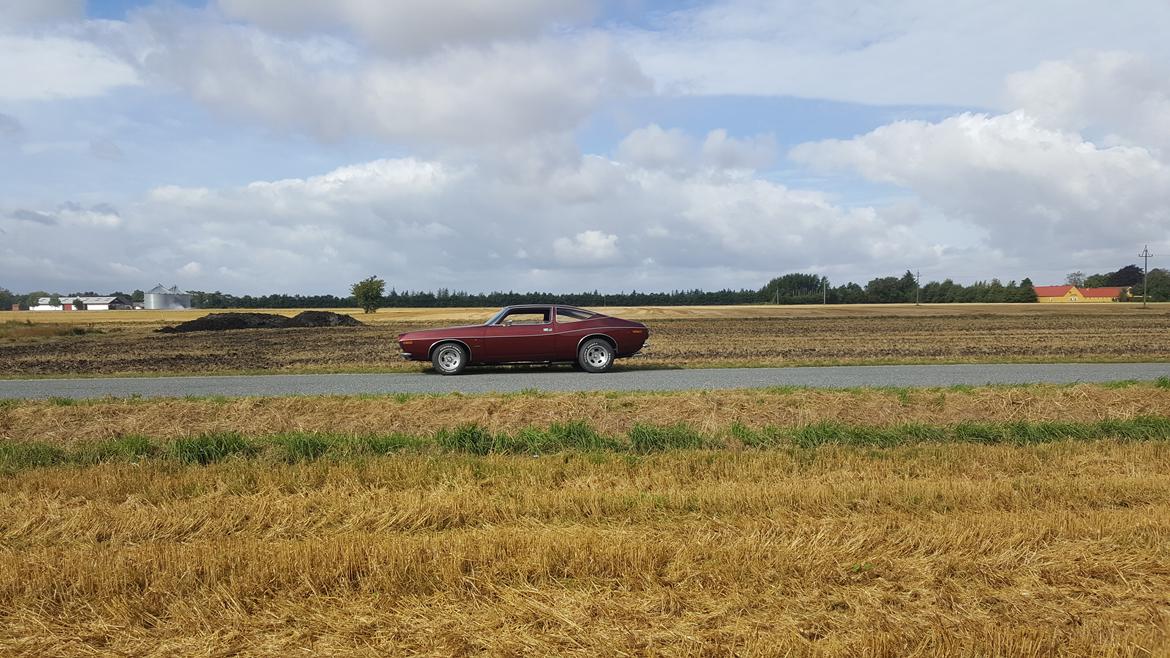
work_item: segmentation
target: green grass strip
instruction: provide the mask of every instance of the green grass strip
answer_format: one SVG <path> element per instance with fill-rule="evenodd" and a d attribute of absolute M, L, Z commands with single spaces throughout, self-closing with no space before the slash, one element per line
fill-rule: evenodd
<path fill-rule="evenodd" d="M 235 432 L 212 432 L 165 442 L 136 434 L 66 449 L 39 442 L 0 441 L 0 472 L 11 473 L 23 469 L 72 464 L 77 465 L 163 459 L 190 465 L 205 465 L 232 459 L 262 459 L 290 463 L 319 460 L 373 457 L 405 451 L 481 455 L 499 454 L 540 455 L 573 452 L 647 454 L 678 450 L 745 448 L 754 449 L 814 449 L 824 446 L 885 448 L 926 443 L 957 443 L 1031 445 L 1063 441 L 1119 440 L 1124 441 L 1170 440 L 1170 417 L 1146 416 L 1129 419 L 1086 422 L 966 422 L 948 425 L 909 424 L 881 427 L 824 422 L 792 427 L 769 426 L 756 429 L 737 423 L 719 435 L 706 434 L 687 424 L 662 425 L 636 424 L 623 436 L 604 436 L 584 420 L 525 428 L 515 433 L 493 432 L 479 424 L 466 424 L 420 436 L 404 434 L 352 435 L 300 432 L 251 437 Z"/>

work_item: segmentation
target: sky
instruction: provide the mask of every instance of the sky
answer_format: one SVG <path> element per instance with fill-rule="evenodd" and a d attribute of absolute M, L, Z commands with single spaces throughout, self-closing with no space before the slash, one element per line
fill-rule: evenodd
<path fill-rule="evenodd" d="M 157 283 L 240 294 L 347 293 L 351 283 L 374 274 L 398 290 L 602 291 L 757 288 L 783 272 L 811 272 L 841 283 L 920 270 L 923 280 L 1063 282 L 1066 272 L 1107 272 L 1133 262 L 1147 243 L 1158 267 L 1170 256 L 1170 22 L 1170 4 L 1156 1 L 980 0 L 769 1 L 535 0 L 0 0 L 0 288 L 61 292 L 148 289 Z"/>

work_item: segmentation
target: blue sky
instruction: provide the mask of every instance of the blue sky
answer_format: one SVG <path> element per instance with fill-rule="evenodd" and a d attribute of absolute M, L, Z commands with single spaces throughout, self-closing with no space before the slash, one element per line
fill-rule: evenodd
<path fill-rule="evenodd" d="M 134 289 L 162 281 L 201 290 L 343 292 L 354 278 L 378 273 L 399 289 L 647 289 L 756 287 L 783 271 L 817 272 L 841 282 L 920 269 L 927 278 L 1020 279 L 1057 284 L 1067 271 L 1117 269 L 1148 241 L 1155 253 L 1170 249 L 1170 78 L 1160 25 L 1170 24 L 1170 8 L 1125 0 L 1101 8 L 1044 0 L 1027 4 L 959 0 L 945 7 L 922 0 L 853 3 L 525 0 L 424 2 L 420 0 L 213 0 L 206 2 L 11 0 L 0 14 L 0 159 L 0 286 L 16 290 Z"/>

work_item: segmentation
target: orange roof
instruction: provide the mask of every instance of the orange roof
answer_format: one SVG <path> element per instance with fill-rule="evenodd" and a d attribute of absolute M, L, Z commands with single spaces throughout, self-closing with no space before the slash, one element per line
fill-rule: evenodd
<path fill-rule="evenodd" d="M 1064 285 L 1062 286 L 1035 286 L 1034 288 L 1038 297 L 1062 297 L 1074 286 Z"/>
<path fill-rule="evenodd" d="M 1096 288 L 1080 288 L 1085 297 L 1094 297 L 1113 298 L 1120 297 L 1125 288 L 1122 287 L 1100 287 Z"/>

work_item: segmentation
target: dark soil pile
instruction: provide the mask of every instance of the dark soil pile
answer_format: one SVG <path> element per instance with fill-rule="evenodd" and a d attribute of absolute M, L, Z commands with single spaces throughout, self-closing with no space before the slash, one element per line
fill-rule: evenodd
<path fill-rule="evenodd" d="M 170 327 L 159 328 L 158 332 L 169 333 L 180 333 L 204 331 L 218 331 L 248 329 L 272 329 L 353 326 L 362 326 L 363 323 L 348 315 L 324 311 L 305 311 L 291 318 L 276 314 L 260 313 L 214 313 Z"/>

